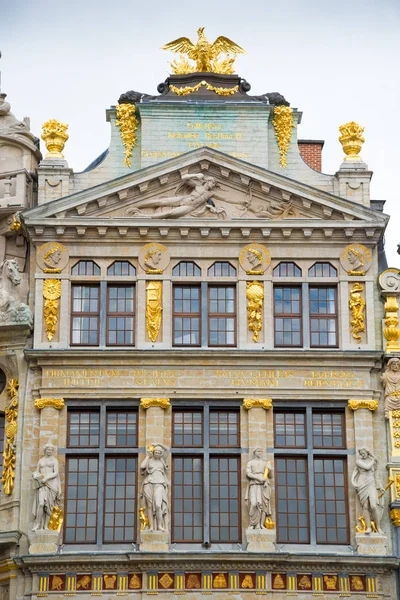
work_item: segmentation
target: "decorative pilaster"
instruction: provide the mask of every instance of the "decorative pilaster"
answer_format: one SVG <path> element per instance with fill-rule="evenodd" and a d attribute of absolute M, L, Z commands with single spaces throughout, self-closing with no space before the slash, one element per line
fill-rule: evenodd
<path fill-rule="evenodd" d="M 4 494 L 11 495 L 13 491 L 14 486 L 16 459 L 16 446 L 15 441 L 17 430 L 17 426 L 18 406 L 19 402 L 18 393 L 19 383 L 17 378 L 9 380 L 7 387 L 7 392 L 10 400 L 5 409 L 6 422 L 5 431 L 5 437 L 3 457 L 3 461 L 2 482 Z"/>
<path fill-rule="evenodd" d="M 41 449 L 46 444 L 51 443 L 55 445 L 59 445 L 59 438 L 60 412 L 64 407 L 64 398 L 39 398 L 35 400 L 34 406 L 40 411 L 40 423 L 39 444 Z"/>

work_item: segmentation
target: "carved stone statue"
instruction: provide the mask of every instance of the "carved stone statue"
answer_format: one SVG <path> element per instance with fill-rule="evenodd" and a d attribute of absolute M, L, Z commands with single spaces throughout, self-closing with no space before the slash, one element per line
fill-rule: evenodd
<path fill-rule="evenodd" d="M 170 483 L 167 474 L 168 469 L 167 462 L 168 448 L 164 444 L 158 443 L 148 447 L 146 453 L 146 457 L 141 464 L 141 472 L 144 477 L 142 485 L 141 497 L 144 499 L 150 531 L 167 531 L 169 524 L 169 503 L 168 494 Z"/>
<path fill-rule="evenodd" d="M 263 450 L 258 446 L 253 453 L 253 459 L 248 462 L 246 468 L 246 475 L 248 482 L 246 491 L 245 500 L 248 506 L 250 525 L 253 529 L 265 529 L 264 520 L 271 515 L 270 499 L 271 497 L 271 486 L 269 481 L 272 477 L 271 463 L 262 458 Z"/>
<path fill-rule="evenodd" d="M 59 474 L 59 467 L 57 458 L 54 455 L 55 447 L 48 443 L 44 448 L 44 455 L 39 461 L 36 470 L 32 475 L 33 486 L 35 493 L 33 507 L 33 515 L 34 519 L 33 530 L 40 530 L 47 529 L 48 525 L 54 506 L 58 504 L 61 494 L 61 484 Z"/>
<path fill-rule="evenodd" d="M 362 515 L 365 520 L 367 527 L 365 533 L 370 534 L 373 527 L 370 522 L 373 521 L 377 533 L 383 533 L 380 527 L 380 524 L 383 512 L 383 499 L 379 499 L 379 491 L 383 492 L 384 489 L 377 473 L 378 465 L 377 459 L 366 448 L 362 448 L 358 451 L 358 455 L 355 468 L 353 472 L 351 482 L 357 493 L 362 511 Z"/>
<path fill-rule="evenodd" d="M 19 300 L 15 289 L 21 282 L 21 278 L 17 261 L 12 259 L 6 259 L 0 266 L 0 324 L 27 324 L 32 327 L 33 321 L 33 317 L 30 308 L 24 303 Z"/>
<path fill-rule="evenodd" d="M 385 415 L 387 419 L 389 416 L 389 411 L 394 410 L 400 410 L 400 358 L 391 358 L 388 362 L 385 371 L 380 378 L 384 388 L 385 400 Z"/>

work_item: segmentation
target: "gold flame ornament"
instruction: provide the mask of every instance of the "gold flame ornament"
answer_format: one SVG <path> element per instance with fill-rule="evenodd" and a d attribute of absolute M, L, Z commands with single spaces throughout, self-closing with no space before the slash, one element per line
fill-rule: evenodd
<path fill-rule="evenodd" d="M 162 320 L 162 281 L 149 281 L 147 285 L 146 294 L 146 325 L 148 336 L 153 343 L 157 340 Z"/>
<path fill-rule="evenodd" d="M 44 316 L 46 327 L 47 340 L 52 341 L 56 330 L 56 325 L 58 320 L 59 308 L 59 299 L 61 296 L 61 280 L 57 279 L 45 279 L 43 287 L 43 295 L 45 299 L 44 306 Z"/>
<path fill-rule="evenodd" d="M 68 125 L 60 122 L 54 119 L 52 119 L 42 124 L 42 138 L 44 141 L 48 152 L 45 159 L 63 159 L 64 155 L 62 153 L 66 142 L 69 138 L 67 133 Z"/>
<path fill-rule="evenodd" d="M 365 141 L 363 136 L 364 128 L 355 122 L 351 121 L 338 127 L 341 135 L 338 139 L 342 145 L 344 153 L 346 154 L 345 161 L 359 161 L 363 160 L 358 156 Z"/>
<path fill-rule="evenodd" d="M 195 45 L 188 37 L 181 37 L 162 46 L 161 49 L 182 54 L 180 58 L 174 60 L 171 64 L 173 72 L 177 74 L 185 74 L 193 72 L 212 72 L 226 74 L 234 73 L 234 69 L 233 64 L 237 54 L 244 54 L 245 52 L 240 46 L 225 36 L 220 36 L 211 44 L 206 38 L 204 32 L 205 27 L 200 27 L 197 31 L 198 39 Z M 196 67 L 192 66 L 183 55 L 196 62 Z M 226 58 L 222 60 L 218 60 L 219 54 L 227 54 Z"/>
<path fill-rule="evenodd" d="M 365 331 L 365 307 L 366 303 L 361 294 L 364 289 L 363 285 L 359 283 L 355 283 L 350 292 L 349 305 L 352 317 L 350 321 L 352 336 L 360 343 L 362 338 L 361 334 Z"/>
<path fill-rule="evenodd" d="M 131 167 L 131 163 L 130 159 L 132 156 L 132 151 L 136 143 L 136 131 L 138 127 L 138 120 L 136 116 L 136 109 L 134 104 L 125 103 L 117 105 L 116 110 L 116 117 L 117 115 L 116 126 L 119 128 L 122 141 L 125 151 L 124 167 Z"/>
<path fill-rule="evenodd" d="M 15 439 L 17 431 L 18 403 L 18 393 L 19 383 L 17 377 L 9 381 L 7 388 L 7 392 L 9 396 L 10 400 L 9 404 L 5 407 L 5 415 L 7 423 L 5 430 L 5 439 L 3 457 L 2 483 L 4 494 L 11 495 L 14 488 L 16 457 L 16 450 Z"/>
<path fill-rule="evenodd" d="M 259 334 L 262 328 L 262 312 L 264 293 L 263 285 L 256 281 L 247 282 L 246 296 L 248 300 L 247 308 L 248 314 L 248 326 L 249 330 L 254 332 L 253 339 L 257 343 L 259 339 Z"/>
<path fill-rule="evenodd" d="M 282 105 L 274 107 L 274 117 L 272 123 L 275 130 L 275 134 L 280 154 L 280 166 L 285 169 L 287 165 L 287 154 L 289 149 L 292 133 L 292 129 L 294 128 L 293 111 L 289 106 Z"/>

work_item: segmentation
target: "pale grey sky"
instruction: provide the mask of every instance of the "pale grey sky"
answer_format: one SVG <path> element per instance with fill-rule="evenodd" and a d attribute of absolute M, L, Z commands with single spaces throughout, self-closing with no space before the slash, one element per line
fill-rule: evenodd
<path fill-rule="evenodd" d="M 225 0 L 128 2 L 60 0 L 0 0 L 0 38 L 2 85 L 16 117 L 31 116 L 31 129 L 39 137 L 43 121 L 53 117 L 69 124 L 69 138 L 64 154 L 73 170 L 82 170 L 109 145 L 109 125 L 105 120 L 105 109 L 116 102 L 120 94 L 129 89 L 154 94 L 158 83 L 168 75 L 170 54 L 160 50 L 161 45 L 182 35 L 195 39 L 197 27 L 205 25 L 209 40 L 225 34 L 246 49 L 247 54 L 236 59 L 237 72 L 251 83 L 253 95 L 277 90 L 304 114 L 298 133 L 300 138 L 324 139 L 323 171 L 332 174 L 340 167 L 343 155 L 338 140 L 338 125 L 353 119 L 365 127 L 365 141 L 362 157 L 374 173 L 372 181 L 372 198 L 388 200 L 384 210 L 392 216 L 386 237 L 386 249 L 389 266 L 400 266 L 400 258 L 395 251 L 400 239 L 400 201 L 396 177 L 400 168 L 400 121 L 397 113 L 400 102 L 400 0 L 286 0 L 282 2 Z"/>

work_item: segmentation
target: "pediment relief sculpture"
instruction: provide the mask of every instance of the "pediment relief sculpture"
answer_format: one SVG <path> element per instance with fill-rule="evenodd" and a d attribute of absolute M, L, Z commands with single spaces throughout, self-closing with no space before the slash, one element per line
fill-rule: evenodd
<path fill-rule="evenodd" d="M 18 264 L 15 259 L 6 259 L 0 266 L 0 325 L 19 324 L 33 325 L 33 316 L 31 310 L 25 303 L 21 301 L 18 295 L 17 289 L 21 282 L 21 276 Z"/>

